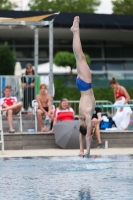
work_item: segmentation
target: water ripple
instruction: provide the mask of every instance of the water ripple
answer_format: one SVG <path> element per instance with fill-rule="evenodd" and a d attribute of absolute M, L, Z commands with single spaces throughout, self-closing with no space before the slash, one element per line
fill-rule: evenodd
<path fill-rule="evenodd" d="M 72 157 L 38 157 L 16 158 L 8 158 L 0 159 L 0 170 L 1 174 L 0 183 L 0 200 L 67 200 L 120 200 L 122 199 L 127 200 L 131 200 L 133 195 L 133 169 L 132 171 L 133 163 L 133 156 L 125 155 L 115 155 L 113 156 L 91 156 L 90 158 Z"/>

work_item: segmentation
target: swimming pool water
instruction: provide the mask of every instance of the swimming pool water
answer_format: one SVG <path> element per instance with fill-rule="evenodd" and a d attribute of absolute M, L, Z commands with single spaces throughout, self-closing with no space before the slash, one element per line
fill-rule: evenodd
<path fill-rule="evenodd" d="M 74 157 L 44 157 L 10 158 L 0 158 L 0 200 L 133 200 L 133 155 L 115 155 L 113 156 L 91 156 L 90 158 Z"/>

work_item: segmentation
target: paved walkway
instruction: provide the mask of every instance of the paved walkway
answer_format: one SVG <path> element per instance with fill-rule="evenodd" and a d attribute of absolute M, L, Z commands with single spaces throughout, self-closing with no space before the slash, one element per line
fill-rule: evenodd
<path fill-rule="evenodd" d="M 79 150 L 72 150 L 56 149 L 44 149 L 40 150 L 5 150 L 3 156 L 1 151 L 0 153 L 0 157 L 23 157 L 40 156 L 77 156 L 79 152 Z M 91 149 L 91 155 L 107 155 L 124 154 L 133 154 L 133 148 L 109 148 L 107 149 Z"/>

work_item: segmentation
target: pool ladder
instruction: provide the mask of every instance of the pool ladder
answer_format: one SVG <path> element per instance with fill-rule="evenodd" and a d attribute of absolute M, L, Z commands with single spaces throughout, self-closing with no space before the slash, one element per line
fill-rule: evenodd
<path fill-rule="evenodd" d="M 0 140 L 1 138 L 0 142 L 2 147 L 2 154 L 4 154 L 4 141 L 3 132 L 2 119 L 1 110 L 0 113 Z"/>

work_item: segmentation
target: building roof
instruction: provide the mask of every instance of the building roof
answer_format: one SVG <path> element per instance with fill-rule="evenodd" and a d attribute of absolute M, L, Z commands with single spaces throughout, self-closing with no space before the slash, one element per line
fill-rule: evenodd
<path fill-rule="evenodd" d="M 34 18 L 33 19 L 37 18 L 37 22 L 38 21 L 40 16 L 40 20 L 44 20 L 42 19 L 49 21 L 53 19 L 54 18 L 54 14 L 56 13 L 52 12 L 42 12 L 38 11 L 40 12 L 36 11 L 21 11 L 5 10 L 0 10 L 0 21 L 4 21 L 3 20 L 2 18 L 6 18 L 10 20 L 11 19 L 15 20 L 16 19 L 20 19 L 20 21 L 22 17 L 22 20 L 26 21 L 28 21 L 24 19 Z"/>
<path fill-rule="evenodd" d="M 69 28 L 72 24 L 72 23 L 74 16 L 80 16 L 80 27 L 83 28 L 89 28 L 108 29 L 122 29 L 133 30 L 133 17 L 132 15 L 128 15 L 102 14 L 81 13 L 69 13 L 61 12 L 60 14 L 56 16 L 54 23 L 54 27 L 60 27 Z M 51 14 L 52 12 L 33 11 L 16 11 L 8 10 L 10 11 L 0 10 L 0 17 L 13 18 L 20 18 L 38 16 L 47 14 Z M 50 16 L 47 20 L 51 20 L 53 17 L 54 16 Z"/>
<path fill-rule="evenodd" d="M 55 19 L 54 26 L 57 27 L 65 27 L 67 28 L 71 26 L 74 16 L 80 16 L 80 27 L 83 28 L 91 28 L 108 29 L 124 29 L 133 30 L 133 16 L 129 15 L 118 15 L 110 14 L 112 15 L 106 14 L 99 14 L 81 13 L 60 13 Z"/>

